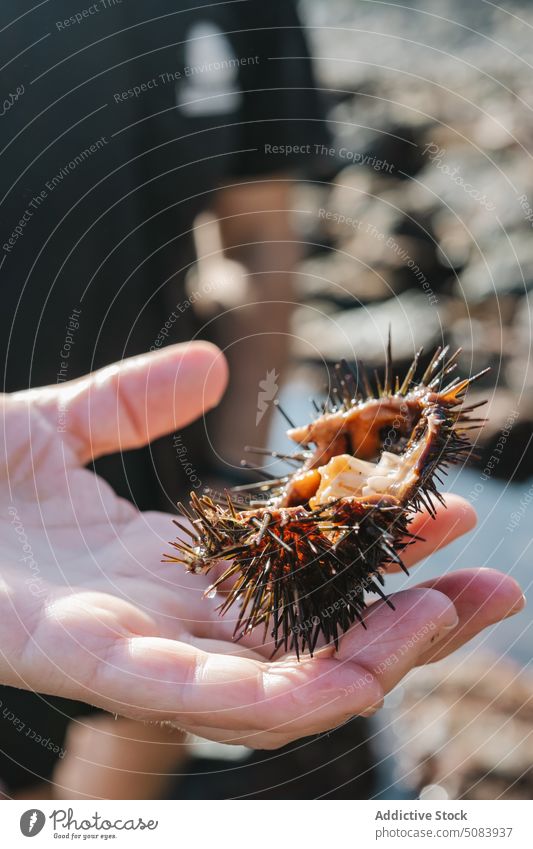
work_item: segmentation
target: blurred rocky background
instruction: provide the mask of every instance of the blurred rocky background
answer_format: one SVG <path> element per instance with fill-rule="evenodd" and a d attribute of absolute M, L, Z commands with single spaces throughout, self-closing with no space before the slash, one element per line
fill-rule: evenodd
<path fill-rule="evenodd" d="M 471 400 L 486 398 L 488 423 L 477 439 L 482 469 L 496 447 L 510 411 L 516 411 L 511 434 L 492 474 L 506 480 L 524 480 L 532 474 L 533 369 L 530 362 L 533 267 L 533 3 L 513 3 L 502 8 L 482 0 L 400 3 L 365 0 L 304 0 L 301 9 L 333 135 L 332 149 L 322 152 L 323 165 L 340 168 L 333 182 L 301 183 L 295 205 L 300 236 L 312 247 L 298 278 L 301 307 L 295 318 L 296 354 L 302 363 L 313 364 L 360 357 L 373 368 L 382 366 L 388 327 L 392 326 L 397 367 L 403 368 L 422 344 L 428 357 L 437 344 L 463 348 L 459 368 L 466 376 L 491 366 L 491 373 L 477 384 Z"/>

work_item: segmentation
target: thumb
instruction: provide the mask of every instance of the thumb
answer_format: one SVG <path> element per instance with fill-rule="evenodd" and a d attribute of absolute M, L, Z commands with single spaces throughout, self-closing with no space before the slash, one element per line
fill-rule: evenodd
<path fill-rule="evenodd" d="M 82 464 L 105 454 L 137 448 L 172 431 L 185 426 L 216 405 L 223 394 L 227 381 L 227 365 L 223 353 L 215 346 L 206 342 L 189 342 L 170 346 L 155 352 L 139 355 L 108 366 L 81 378 L 41 391 L 36 398 L 43 412 L 51 412 L 56 418 L 58 405 L 65 411 L 66 437 Z"/>

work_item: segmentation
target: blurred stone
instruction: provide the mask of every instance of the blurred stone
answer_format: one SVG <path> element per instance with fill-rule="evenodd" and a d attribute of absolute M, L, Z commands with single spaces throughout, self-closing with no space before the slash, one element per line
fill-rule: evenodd
<path fill-rule="evenodd" d="M 483 471 L 493 456 L 497 458 L 492 464 L 492 476 L 504 480 L 518 482 L 530 479 L 533 466 L 533 441 L 531 437 L 533 430 L 533 399 L 530 393 L 505 389 L 486 389 L 471 391 L 468 396 L 468 403 L 487 402 L 485 406 L 480 407 L 478 415 L 486 419 L 481 430 L 476 433 L 476 457 L 472 458 L 472 463 Z"/>
<path fill-rule="evenodd" d="M 299 273 L 295 278 L 296 285 L 302 301 L 312 298 L 329 298 L 335 305 L 350 308 L 359 303 L 363 304 L 390 297 L 394 292 L 394 272 L 384 267 L 366 268 L 351 255 L 341 252 L 324 255 L 319 255 L 302 263 L 299 268 Z"/>
<path fill-rule="evenodd" d="M 382 200 L 381 196 L 374 193 L 376 181 L 361 168 L 351 166 L 342 170 L 334 180 L 331 192 L 324 205 L 324 212 L 319 213 L 324 225 L 325 231 L 331 234 L 338 234 L 343 235 L 354 229 L 353 224 L 347 224 L 346 220 L 357 221 L 361 234 L 368 234 L 370 228 L 374 228 L 381 233 L 387 233 L 401 217 L 403 211 Z"/>
<path fill-rule="evenodd" d="M 494 240 L 493 244 L 469 265 L 460 276 L 458 286 L 469 300 L 480 300 L 498 294 L 512 293 L 519 295 L 529 290 L 533 285 L 533 233 L 516 231 L 504 238 L 500 237 Z"/>

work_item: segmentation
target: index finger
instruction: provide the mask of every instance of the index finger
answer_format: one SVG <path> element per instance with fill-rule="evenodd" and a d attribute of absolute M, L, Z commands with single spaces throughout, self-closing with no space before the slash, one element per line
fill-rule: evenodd
<path fill-rule="evenodd" d="M 66 436 L 82 464 L 103 455 L 141 447 L 166 434 L 185 426 L 218 403 L 226 386 L 227 368 L 224 356 L 218 348 L 208 342 L 190 342 L 168 346 L 156 351 L 132 357 L 105 367 L 88 375 L 62 384 L 33 391 L 32 398 L 44 415 L 55 420 L 59 404 L 68 410 Z"/>

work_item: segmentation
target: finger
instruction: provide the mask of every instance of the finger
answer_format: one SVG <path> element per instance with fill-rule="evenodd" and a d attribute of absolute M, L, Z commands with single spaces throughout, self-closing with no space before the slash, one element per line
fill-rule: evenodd
<path fill-rule="evenodd" d="M 390 689 L 416 663 L 421 652 L 458 620 L 453 605 L 447 596 L 433 590 L 422 589 L 403 592 L 394 596 L 396 609 L 394 613 L 383 603 L 379 602 L 371 607 L 366 617 L 367 631 L 356 625 L 343 640 L 338 654 L 323 652 L 313 659 L 305 658 L 300 662 L 290 657 L 271 665 L 247 659 L 195 651 L 193 647 L 154 638 L 138 638 L 130 642 L 127 655 L 105 665 L 106 693 L 121 700 L 140 689 L 135 685 L 136 677 L 143 681 L 143 704 L 135 706 L 143 710 L 175 711 L 175 722 L 236 731 L 271 731 L 295 738 L 329 728 L 354 715 L 366 713 L 380 703 L 384 690 Z"/>
<path fill-rule="evenodd" d="M 457 625 L 458 616 L 453 603 L 448 596 L 434 589 L 417 588 L 392 594 L 390 598 L 394 605 L 394 611 L 383 600 L 369 606 L 364 616 L 366 630 L 357 623 L 342 639 L 338 655 L 339 660 L 353 661 L 376 677 L 385 693 L 391 690 L 405 674 L 418 664 L 420 657 L 432 646 L 444 638 Z"/>
<path fill-rule="evenodd" d="M 55 788 L 70 799 L 116 798 L 117 790 L 138 799 L 152 797 L 157 791 L 162 792 L 168 775 L 180 770 L 188 755 L 188 747 L 184 735 L 167 725 L 143 723 L 100 713 L 89 717 L 81 717 L 69 725 L 65 742 L 63 746 L 68 754 L 65 760 L 58 760 L 53 776 Z"/>
<path fill-rule="evenodd" d="M 514 579 L 495 570 L 481 568 L 464 570 L 429 581 L 419 586 L 432 588 L 446 595 L 453 603 L 458 613 L 459 621 L 456 628 L 452 629 L 438 646 L 428 648 L 420 657 L 419 664 L 427 663 L 439 660 L 463 645 L 484 629 L 501 620 L 516 614 L 524 608 L 526 601 L 518 584 Z"/>
<path fill-rule="evenodd" d="M 435 519 L 431 517 L 426 511 L 416 514 L 409 526 L 409 532 L 422 538 L 407 547 L 402 555 L 402 560 L 407 567 L 411 567 L 426 557 L 449 544 L 475 527 L 477 520 L 477 515 L 471 504 L 463 498 L 454 494 L 443 494 L 446 506 L 439 504 L 436 509 Z M 398 572 L 400 567 L 394 564 L 387 567 L 387 572 Z"/>
<path fill-rule="evenodd" d="M 204 652 L 192 646 L 159 638 L 137 637 L 129 640 L 119 640 L 91 681 L 90 700 L 111 711 L 135 717 L 170 720 L 180 727 L 191 728 L 198 726 L 250 732 L 272 731 L 294 739 L 331 728 L 354 715 L 364 713 L 381 703 L 383 695 L 381 688 L 374 677 L 350 662 L 341 662 L 328 654 L 305 659 L 288 658 L 276 663 L 267 663 L 252 659 Z M 352 685 L 364 677 L 358 687 Z"/>
<path fill-rule="evenodd" d="M 205 342 L 193 342 L 169 346 L 155 352 L 132 357 L 75 380 L 64 383 L 57 387 L 47 387 L 35 393 L 35 400 L 43 412 L 55 421 L 59 404 L 65 409 L 66 435 L 82 464 L 99 456 L 140 447 L 161 436 L 186 425 L 217 404 L 223 393 L 227 379 L 227 366 L 224 356 L 215 346 Z"/>
<path fill-rule="evenodd" d="M 420 560 L 455 540 L 475 527 L 477 516 L 474 509 L 465 499 L 453 494 L 445 494 L 446 507 L 439 505 L 434 519 L 427 512 L 416 514 L 409 528 L 411 532 L 424 538 L 408 546 L 402 556 L 404 564 L 410 568 Z M 224 639 L 231 640 L 236 622 L 236 618 L 229 615 L 222 620 L 216 617 L 203 625 L 205 635 L 221 635 Z M 261 632 L 253 632 L 242 640 L 244 644 L 267 657 L 271 656 L 274 647 L 271 642 L 261 647 Z M 228 563 L 221 563 L 216 565 L 210 574 L 211 581 L 216 581 L 227 567 Z M 221 597 L 230 589 L 236 579 L 234 577 L 218 587 L 218 593 Z M 399 572 L 399 567 L 391 563 L 386 569 L 390 572 Z"/>

